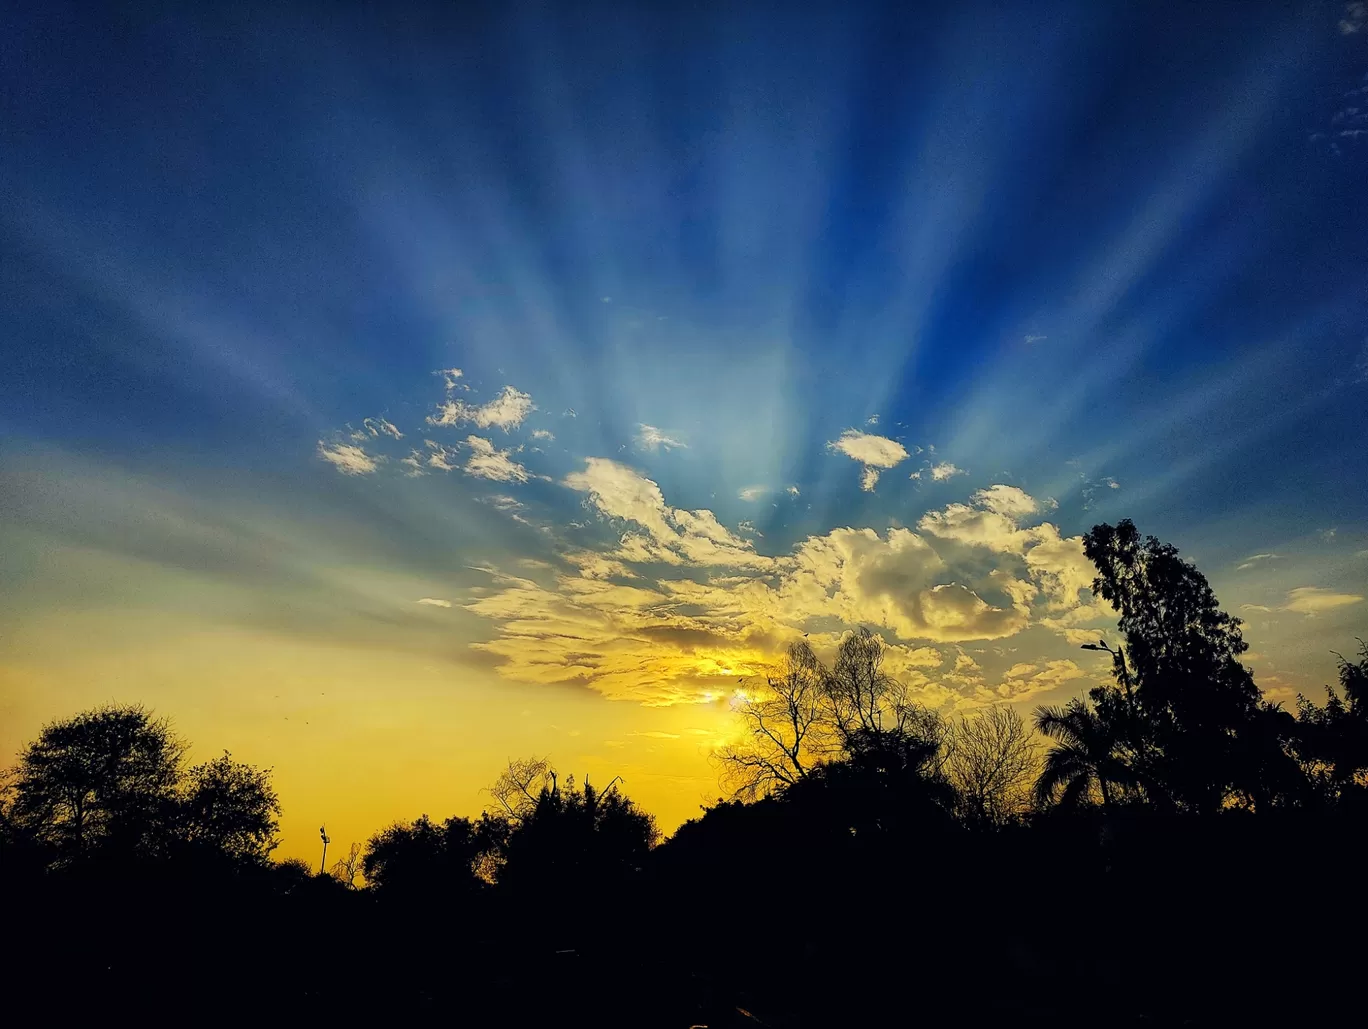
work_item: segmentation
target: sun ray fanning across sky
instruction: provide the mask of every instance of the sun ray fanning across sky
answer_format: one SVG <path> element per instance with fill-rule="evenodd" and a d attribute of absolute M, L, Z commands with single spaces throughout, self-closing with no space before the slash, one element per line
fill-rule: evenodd
<path fill-rule="evenodd" d="M 889 643 L 888 667 L 937 710 L 1063 702 L 1109 673 L 1108 657 L 1078 650 L 1116 622 L 1096 596 L 1080 538 L 1095 523 L 1129 517 L 1200 564 L 1228 609 L 1247 617 L 1252 667 L 1272 700 L 1316 692 L 1368 617 L 1368 138 L 1360 126 L 1368 47 L 1333 6 L 1047 3 L 985 9 L 911 4 L 669 10 L 669 5 L 409 4 L 410 17 L 344 4 L 324 22 L 291 5 L 91 14 L 75 29 L 33 4 L 0 40 L 6 131 L 0 154 L 0 298 L 1 764 L 47 720 L 107 700 L 141 701 L 172 717 L 198 745 L 278 767 L 288 853 L 310 854 L 318 823 L 349 844 L 402 812 L 479 809 L 479 790 L 510 755 L 547 754 L 605 780 L 620 774 L 669 829 L 719 793 L 714 753 L 739 731 L 732 706 L 797 638 L 829 657 L 844 631 L 868 625 Z"/>

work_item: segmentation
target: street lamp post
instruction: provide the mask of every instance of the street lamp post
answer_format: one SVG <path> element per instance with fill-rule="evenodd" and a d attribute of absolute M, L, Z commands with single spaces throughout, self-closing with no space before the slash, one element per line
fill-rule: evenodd
<path fill-rule="evenodd" d="M 323 845 L 322 858 L 320 864 L 320 875 L 324 874 L 326 863 L 326 850 L 330 840 L 326 833 L 325 827 L 320 826 L 320 835 Z"/>

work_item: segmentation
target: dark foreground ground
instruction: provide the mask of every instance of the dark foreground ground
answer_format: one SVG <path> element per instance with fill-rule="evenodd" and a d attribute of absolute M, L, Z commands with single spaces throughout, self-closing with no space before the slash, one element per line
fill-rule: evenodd
<path fill-rule="evenodd" d="M 328 881 L 150 866 L 37 877 L 6 870 L 1 929 L 5 1006 L 42 1024 L 321 1023 L 652 1027 L 924 1025 L 1096 1026 L 1357 1025 L 1368 927 L 1360 834 L 1354 826 L 1288 821 L 1130 832 L 1124 824 L 1099 837 L 1094 826 L 957 841 L 935 840 L 894 862 L 879 852 L 833 867 L 798 853 L 784 866 L 745 850 L 666 856 L 627 884 L 551 883 L 534 895 L 388 898 L 347 890 Z"/>

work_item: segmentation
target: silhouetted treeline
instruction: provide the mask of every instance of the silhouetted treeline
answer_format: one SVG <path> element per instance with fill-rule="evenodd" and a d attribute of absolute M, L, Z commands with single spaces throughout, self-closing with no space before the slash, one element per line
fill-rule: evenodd
<path fill-rule="evenodd" d="M 105 708 L 48 726 L 7 774 L 0 792 L 0 880 L 5 898 L 5 973 L 11 994 L 40 998 L 45 1018 L 61 1021 L 103 1015 L 196 1020 L 376 1017 L 395 1024 L 437 1019 L 457 1024 L 646 1026 L 963 1024 L 1146 1025 L 1323 1024 L 1355 1018 L 1367 901 L 1356 885 L 1368 816 L 1368 645 L 1339 662 L 1339 681 L 1321 705 L 1300 697 L 1296 716 L 1265 700 L 1244 664 L 1240 622 L 1221 610 L 1205 578 L 1170 547 L 1124 523 L 1098 526 L 1084 538 L 1097 594 L 1117 608 L 1120 640 L 1086 645 L 1112 654 L 1113 682 L 1026 721 L 1005 705 L 946 719 L 883 670 L 885 646 L 873 632 L 848 633 L 830 665 L 800 641 L 765 683 L 748 683 L 743 742 L 718 755 L 731 800 L 720 800 L 665 840 L 616 779 L 600 786 L 560 773 L 545 760 L 513 761 L 492 783 L 483 815 L 397 822 L 352 848 L 323 875 L 297 861 L 273 862 L 279 806 L 267 772 L 223 758 L 190 767 L 170 727 L 138 708 Z"/>

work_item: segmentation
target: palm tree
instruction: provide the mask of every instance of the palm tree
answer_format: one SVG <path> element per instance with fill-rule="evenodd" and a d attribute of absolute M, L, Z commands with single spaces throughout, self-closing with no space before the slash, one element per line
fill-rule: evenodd
<path fill-rule="evenodd" d="M 1132 785 L 1135 778 L 1118 753 L 1120 740 L 1114 727 L 1081 699 L 1075 698 L 1064 707 L 1046 706 L 1037 709 L 1034 716 L 1038 730 L 1056 743 L 1047 754 L 1042 772 L 1033 788 L 1037 807 L 1075 806 L 1088 801 L 1096 784 L 1104 809 L 1111 807 L 1113 785 Z"/>

